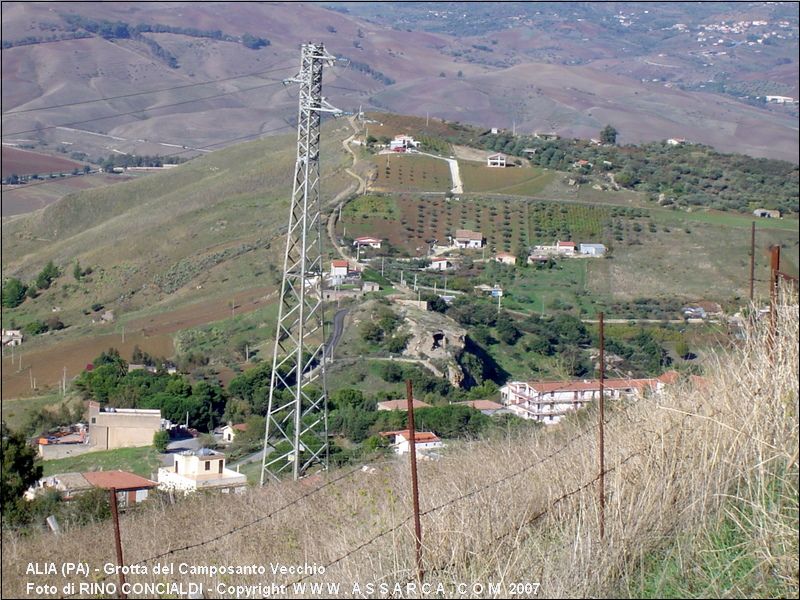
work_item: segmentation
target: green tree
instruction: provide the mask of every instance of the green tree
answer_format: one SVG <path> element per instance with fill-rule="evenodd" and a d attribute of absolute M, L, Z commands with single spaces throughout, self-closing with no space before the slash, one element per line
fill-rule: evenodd
<path fill-rule="evenodd" d="M 170 439 L 169 432 L 165 430 L 160 430 L 155 432 L 153 438 L 153 445 L 160 454 L 166 452 Z"/>
<path fill-rule="evenodd" d="M 11 278 L 4 283 L 2 291 L 2 306 L 5 308 L 14 308 L 20 305 L 24 300 L 26 296 L 27 288 L 19 279 Z"/>
<path fill-rule="evenodd" d="M 38 289 L 48 289 L 54 279 L 60 275 L 60 272 L 51 259 L 38 275 L 35 282 Z"/>
<path fill-rule="evenodd" d="M 600 139 L 603 144 L 615 145 L 618 132 L 613 126 L 607 125 L 600 133 Z"/>
<path fill-rule="evenodd" d="M 9 430 L 4 422 L 0 422 L 0 432 L 2 451 L 2 471 L 0 475 L 0 503 L 4 508 L 4 517 L 12 521 L 19 516 L 19 504 L 25 491 L 42 476 L 42 466 L 36 463 L 36 451 L 26 443 L 25 437 L 19 432 L 13 432 Z"/>
<path fill-rule="evenodd" d="M 78 260 L 76 260 L 75 263 L 73 270 L 73 276 L 76 281 L 80 281 L 82 277 L 83 273 Z"/>

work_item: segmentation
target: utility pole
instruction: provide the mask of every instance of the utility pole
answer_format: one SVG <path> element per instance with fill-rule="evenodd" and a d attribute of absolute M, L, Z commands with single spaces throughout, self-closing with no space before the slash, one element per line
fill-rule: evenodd
<path fill-rule="evenodd" d="M 329 456 L 322 277 L 322 240 L 320 186 L 320 126 L 322 112 L 341 114 L 340 110 L 333 107 L 322 96 L 323 65 L 332 64 L 336 59 L 319 43 L 307 43 L 302 46 L 300 72 L 289 82 L 300 83 L 296 163 L 286 242 L 280 303 L 274 347 L 260 482 L 262 487 L 268 475 L 278 480 L 281 473 L 291 471 L 294 480 L 299 479 L 312 464 L 319 463 L 326 469 Z M 290 392 L 290 398 L 285 400 L 275 392 L 283 388 Z M 268 457 L 267 447 L 275 449 Z"/>
<path fill-rule="evenodd" d="M 381 277 L 385 276 L 384 275 L 384 257 L 381 257 Z"/>
<path fill-rule="evenodd" d="M 417 572 L 420 583 L 423 579 L 424 573 L 422 566 L 422 555 L 421 532 L 419 497 L 418 485 L 416 451 L 416 443 L 413 400 L 413 389 L 411 380 L 406 380 L 407 398 L 409 451 L 411 468 L 412 488 L 415 540 L 415 549 Z"/>
<path fill-rule="evenodd" d="M 62 397 L 65 397 L 66 393 L 66 370 L 67 372 L 66 366 L 63 367 L 62 382 Z"/>

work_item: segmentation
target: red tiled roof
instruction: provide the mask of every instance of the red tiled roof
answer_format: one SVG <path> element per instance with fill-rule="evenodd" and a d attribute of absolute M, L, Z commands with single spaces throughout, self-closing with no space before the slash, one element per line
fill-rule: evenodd
<path fill-rule="evenodd" d="M 378 408 L 385 410 L 399 410 L 406 411 L 408 405 L 406 399 L 401 399 L 397 400 L 393 400 L 381 402 L 378 403 Z M 414 409 L 431 407 L 430 404 L 415 399 L 412 401 Z"/>
<path fill-rule="evenodd" d="M 348 267 L 349 265 L 348 261 L 346 260 L 332 260 L 332 263 L 331 263 L 333 267 Z"/>
<path fill-rule="evenodd" d="M 440 441 L 440 438 L 435 434 L 431 432 L 415 432 L 415 442 L 420 443 Z M 410 430 L 404 430 L 385 432 L 381 432 L 380 435 L 386 437 L 397 436 L 401 436 L 408 440 L 410 439 Z"/>
<path fill-rule="evenodd" d="M 584 391 L 599 389 L 599 380 L 588 380 L 586 381 L 535 381 L 527 382 L 537 393 L 559 392 Z M 655 387 L 656 379 L 604 379 L 604 389 L 621 389 L 634 388 Z"/>
<path fill-rule="evenodd" d="M 499 252 L 501 253 L 497 253 L 496 257 L 507 257 L 516 258 L 516 256 L 514 254 L 506 252 Z"/>
<path fill-rule="evenodd" d="M 659 381 L 665 384 L 673 384 L 677 382 L 681 375 L 675 370 L 670 370 L 657 377 Z"/>
<path fill-rule="evenodd" d="M 449 259 L 442 257 L 439 257 L 431 259 L 431 263 L 442 262 L 447 262 Z"/>
<path fill-rule="evenodd" d="M 557 244 L 558 247 L 575 247 L 575 242 L 569 241 L 558 241 Z"/>
<path fill-rule="evenodd" d="M 232 425 L 232 429 L 239 431 L 246 431 L 248 427 L 246 423 L 241 423 Z"/>
<path fill-rule="evenodd" d="M 477 232 L 469 230 L 456 230 L 454 238 L 459 239 L 475 240 L 482 241 L 483 237 L 481 232 Z"/>
<path fill-rule="evenodd" d="M 379 242 L 383 241 L 381 239 L 369 236 L 365 236 L 363 237 L 359 237 L 354 241 L 361 242 Z"/>
<path fill-rule="evenodd" d="M 123 490 L 153 488 L 157 486 L 157 483 L 134 474 L 127 472 L 118 470 L 116 471 L 99 471 L 87 472 L 82 474 L 85 479 L 95 487 L 107 489 L 115 488 L 118 490 Z"/>

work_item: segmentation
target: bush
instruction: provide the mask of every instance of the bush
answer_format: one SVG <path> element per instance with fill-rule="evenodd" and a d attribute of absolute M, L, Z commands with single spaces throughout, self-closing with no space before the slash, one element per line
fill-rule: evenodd
<path fill-rule="evenodd" d="M 168 431 L 164 430 L 160 430 L 155 432 L 153 438 L 153 445 L 160 454 L 166 452 L 168 445 L 170 441 L 170 436 Z"/>

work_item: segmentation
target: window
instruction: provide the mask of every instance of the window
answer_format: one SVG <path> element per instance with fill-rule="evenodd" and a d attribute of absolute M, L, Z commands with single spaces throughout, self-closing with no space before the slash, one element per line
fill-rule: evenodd
<path fill-rule="evenodd" d="M 210 461 L 205 461 L 205 470 L 208 471 L 210 470 Z"/>
<path fill-rule="evenodd" d="M 223 462 L 224 461 L 220 460 L 218 462 L 218 473 L 221 474 L 222 474 L 223 470 Z"/>
<path fill-rule="evenodd" d="M 96 417 L 92 417 L 91 419 L 91 423 L 94 424 L 96 423 Z"/>

